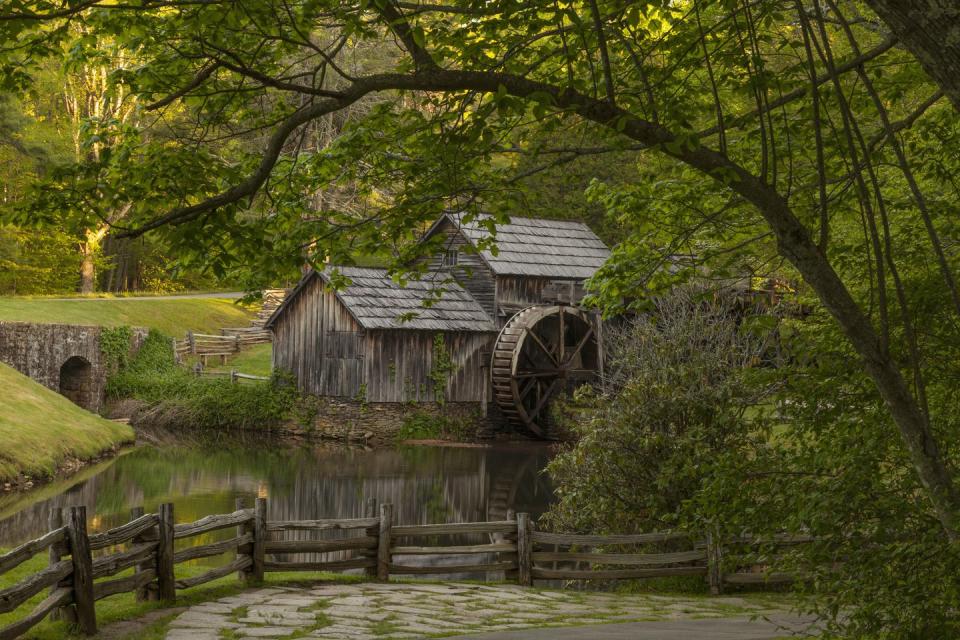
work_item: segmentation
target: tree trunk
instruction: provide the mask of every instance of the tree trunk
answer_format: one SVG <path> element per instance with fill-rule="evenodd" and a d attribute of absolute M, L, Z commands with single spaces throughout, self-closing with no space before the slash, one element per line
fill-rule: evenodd
<path fill-rule="evenodd" d="M 865 0 L 911 53 L 915 55 L 924 69 L 944 91 L 956 109 L 960 112 L 960 2 L 956 0 Z"/>
<path fill-rule="evenodd" d="M 96 248 L 88 240 L 81 243 L 81 252 L 80 283 L 79 292 L 82 294 L 90 294 L 95 292 L 95 279 L 96 275 L 95 264 L 95 258 Z M 87 233 L 88 238 L 90 234 Z"/>

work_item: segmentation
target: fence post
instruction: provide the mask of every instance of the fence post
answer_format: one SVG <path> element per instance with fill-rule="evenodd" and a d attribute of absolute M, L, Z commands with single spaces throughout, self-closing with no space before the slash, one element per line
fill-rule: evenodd
<path fill-rule="evenodd" d="M 49 565 L 52 566 L 60 562 L 63 556 L 68 554 L 69 550 L 67 542 L 63 541 L 50 546 L 48 553 Z M 64 526 L 63 517 L 63 512 L 58 506 L 50 512 L 48 518 L 48 524 L 50 531 L 59 529 Z M 52 611 L 49 616 L 50 620 L 57 620 L 64 619 L 75 622 L 72 609 L 64 607 Z M 58 589 L 59 585 L 53 585 L 50 589 L 51 594 Z"/>
<path fill-rule="evenodd" d="M 236 533 L 238 537 L 249 533 L 254 535 L 254 526 L 252 522 L 248 522 L 237 526 Z M 236 554 L 238 559 L 242 555 L 246 555 L 252 558 L 253 552 L 253 543 L 238 546 Z M 250 581 L 252 572 L 252 566 L 241 570 L 237 574 L 239 580 Z M 239 511 L 245 508 L 245 499 L 238 496 L 235 500 L 235 510 Z"/>
<path fill-rule="evenodd" d="M 137 588 L 135 592 L 135 601 L 147 601 L 149 591 L 146 584 Z M 146 542 L 154 538 L 150 532 L 145 532 L 132 539 L 132 544 L 138 544 Z M 134 573 L 138 574 L 153 568 L 152 563 L 150 560 L 137 564 L 134 568 Z M 145 512 L 142 506 L 130 508 L 131 521 L 143 516 Z"/>
<path fill-rule="evenodd" d="M 512 581 L 516 580 L 519 581 L 518 570 L 513 570 L 505 571 L 504 577 L 505 581 Z M 513 537 L 513 536 L 501 534 L 494 534 L 494 542 L 509 542 Z M 510 521 L 516 521 L 516 513 L 514 509 L 507 508 L 505 520 Z"/>
<path fill-rule="evenodd" d="M 258 497 L 255 501 L 254 521 L 253 563 L 251 569 L 251 580 L 261 582 L 264 578 L 265 547 L 267 540 L 267 524 L 266 520 L 267 512 L 267 499 Z"/>
<path fill-rule="evenodd" d="M 156 565 L 159 599 L 166 602 L 174 602 L 176 595 L 174 568 L 174 507 L 172 503 L 164 503 L 159 506 L 158 517 L 159 517 L 157 559 Z"/>
<path fill-rule="evenodd" d="M 377 557 L 377 579 L 380 581 L 388 581 L 389 577 L 389 566 L 391 559 L 391 547 L 393 508 L 391 503 L 380 504 L 380 518 Z"/>
<path fill-rule="evenodd" d="M 708 533 L 706 541 L 708 576 L 708 580 L 710 591 L 712 595 L 720 595 L 723 591 L 722 546 L 719 537 L 713 533 Z"/>
<path fill-rule="evenodd" d="M 190 345 L 190 349 L 192 354 L 196 354 L 196 344 L 195 337 L 192 331 L 187 331 L 186 337 Z"/>
<path fill-rule="evenodd" d="M 366 500 L 364 517 L 369 518 L 377 518 L 377 504 L 378 502 L 376 497 L 371 497 Z M 375 578 L 377 575 L 377 568 L 375 563 L 374 566 L 366 568 L 364 572 L 367 577 Z M 379 532 L 378 527 L 370 527 L 366 533 L 370 536 L 377 536 Z M 367 558 L 372 557 L 368 552 L 364 554 Z"/>
<path fill-rule="evenodd" d="M 532 547 L 530 537 L 530 521 L 528 513 L 518 513 L 516 518 L 517 524 L 517 544 L 518 566 L 518 581 L 521 586 L 532 586 Z"/>
<path fill-rule="evenodd" d="M 235 369 L 231 369 L 230 375 L 230 379 L 232 384 L 236 384 L 238 381 L 237 375 L 238 371 Z"/>
<path fill-rule="evenodd" d="M 97 633 L 96 617 L 94 605 L 92 558 L 86 526 L 86 510 L 84 506 L 70 507 L 69 537 L 73 568 L 73 595 L 78 623 L 83 633 L 87 635 L 93 635 Z"/>

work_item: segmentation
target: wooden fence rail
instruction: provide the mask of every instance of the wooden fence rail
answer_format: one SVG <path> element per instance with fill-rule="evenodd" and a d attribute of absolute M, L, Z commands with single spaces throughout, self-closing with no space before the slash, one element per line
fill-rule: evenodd
<path fill-rule="evenodd" d="M 731 564 L 711 535 L 704 542 L 680 533 L 653 533 L 633 535 L 583 535 L 536 531 L 527 513 L 503 521 L 408 525 L 394 525 L 392 505 L 367 499 L 363 518 L 308 520 L 267 520 L 267 500 L 259 497 L 252 508 L 246 508 L 239 499 L 234 513 L 209 515 L 191 523 L 175 524 L 173 504 L 161 504 L 157 513 L 145 514 L 142 508 L 133 509 L 129 523 L 88 536 L 84 506 L 52 513 L 49 532 L 0 555 L 0 577 L 45 551 L 48 556 L 48 567 L 0 590 L 0 614 L 15 611 L 46 590 L 47 595 L 20 619 L 0 629 L 0 640 L 15 639 L 49 616 L 75 623 L 86 635 L 97 633 L 95 602 L 112 595 L 135 592 L 137 599 L 158 599 L 173 603 L 178 590 L 188 589 L 235 573 L 252 584 L 261 581 L 266 572 L 363 570 L 366 575 L 385 582 L 392 575 L 434 575 L 497 572 L 528 587 L 536 580 L 609 580 L 677 576 L 706 576 L 713 593 L 720 593 L 725 584 L 754 584 L 792 580 L 792 575 L 755 572 L 724 572 L 724 564 Z M 232 559 L 197 576 L 176 578 L 176 566 L 183 563 L 231 553 Z M 769 541 L 743 538 L 728 542 L 741 548 L 770 543 L 792 545 L 814 541 L 792 537 Z M 183 542 L 202 536 L 204 541 L 193 546 Z M 224 539 L 207 541 L 214 531 Z M 739 562 L 733 568 L 750 567 L 749 563 Z"/>
<path fill-rule="evenodd" d="M 219 357 L 221 363 L 225 363 L 227 356 L 235 354 L 253 345 L 272 342 L 272 334 L 268 330 L 249 328 L 223 328 L 220 335 L 203 334 L 188 331 L 183 340 L 173 340 L 173 350 L 176 358 L 180 362 L 186 355 L 195 355 L 205 366 L 210 357 Z"/>
<path fill-rule="evenodd" d="M 227 378 L 234 384 L 249 382 L 264 382 L 272 379 L 268 376 L 260 376 L 243 373 L 235 369 L 228 371 L 208 371 L 197 365 L 194 369 L 195 375 L 199 377 L 203 376 L 210 377 L 220 377 Z"/>

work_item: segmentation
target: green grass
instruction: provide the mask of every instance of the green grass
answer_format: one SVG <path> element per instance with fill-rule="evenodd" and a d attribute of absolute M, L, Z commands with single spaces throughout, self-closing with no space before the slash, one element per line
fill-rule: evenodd
<path fill-rule="evenodd" d="M 161 602 L 137 602 L 133 593 L 125 593 L 106 598 L 96 603 L 97 622 L 100 629 L 111 623 L 138 618 L 149 612 L 166 608 Z M 177 592 L 175 607 L 188 606 L 236 594 L 250 588 L 233 574 L 226 577 L 189 589 Z M 359 582 L 359 577 L 325 573 L 309 574 L 280 572 L 268 574 L 263 584 L 267 586 L 316 584 L 319 580 L 345 583 Z M 21 640 L 51 640 L 86 637 L 63 621 L 54 622 L 47 619 L 22 636 Z M 42 553 L 0 577 L 0 590 L 10 586 L 47 567 L 46 553 Z M 171 614 L 146 625 L 130 637 L 139 640 L 162 640 L 175 614 Z M 47 595 L 42 592 L 14 611 L 0 615 L 0 628 L 21 619 Z M 187 578 L 207 572 L 212 567 L 189 562 L 175 566 L 177 578 Z M 318 614 L 315 629 L 321 628 L 330 623 L 323 614 Z M 129 570 L 117 575 L 122 576 L 129 574 Z"/>
<path fill-rule="evenodd" d="M 0 479 L 9 479 L 21 472 L 34 477 L 49 477 L 66 458 L 73 457 L 84 459 L 91 458 L 122 443 L 134 441 L 133 431 L 129 426 L 109 421 L 78 407 L 61 395 L 44 387 L 0 362 L 0 387 L 3 391 L 3 410 L 0 415 Z"/>
<path fill-rule="evenodd" d="M 153 300 L 126 300 L 122 298 L 109 298 L 85 300 L 63 300 L 23 297 L 0 297 L 0 321 L 17 321 L 47 323 L 84 324 L 110 326 L 128 325 L 156 329 L 168 335 L 180 338 L 187 330 L 202 333 L 218 333 L 221 327 L 247 326 L 252 316 L 251 311 L 228 299 L 208 298 L 163 299 Z"/>
<path fill-rule="evenodd" d="M 211 371 L 229 371 L 234 369 L 245 374 L 263 376 L 271 376 L 272 368 L 272 343 L 254 345 L 234 356 L 228 357 L 226 365 L 212 364 L 206 368 Z"/>

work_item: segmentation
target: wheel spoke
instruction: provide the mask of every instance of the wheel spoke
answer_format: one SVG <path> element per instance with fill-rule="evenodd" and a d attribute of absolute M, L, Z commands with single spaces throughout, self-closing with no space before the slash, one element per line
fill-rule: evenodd
<path fill-rule="evenodd" d="M 537 385 L 537 379 L 530 379 L 526 384 L 522 391 L 520 391 L 518 395 L 518 399 L 522 402 L 525 397 L 529 391 Z"/>
<path fill-rule="evenodd" d="M 552 395 L 552 393 L 558 382 L 558 380 L 553 380 L 547 388 L 541 395 L 538 391 L 538 401 L 533 410 L 527 414 L 532 421 L 537 417 Z"/>
<path fill-rule="evenodd" d="M 556 358 L 553 354 L 546 346 L 538 335 L 531 329 L 527 329 L 527 334 L 530 336 L 543 352 L 546 356 L 547 355 L 554 364 L 554 365 L 559 366 L 559 363 Z"/>
<path fill-rule="evenodd" d="M 566 364 L 573 360 L 580 352 L 593 334 L 593 328 L 589 326 L 587 331 L 570 354 L 563 363 Z"/>
<path fill-rule="evenodd" d="M 537 377 L 550 377 L 559 375 L 560 370 L 552 369 L 547 370 L 529 371 L 519 371 L 512 377 L 519 379 Z"/>
<path fill-rule="evenodd" d="M 559 338 L 557 343 L 558 347 L 558 359 L 557 357 L 558 364 L 565 362 L 565 317 L 564 306 L 559 306 Z"/>

